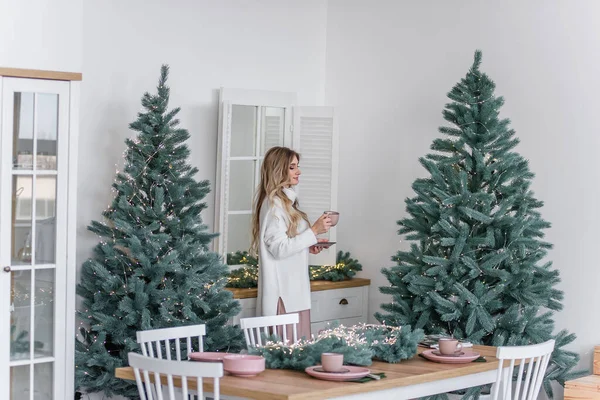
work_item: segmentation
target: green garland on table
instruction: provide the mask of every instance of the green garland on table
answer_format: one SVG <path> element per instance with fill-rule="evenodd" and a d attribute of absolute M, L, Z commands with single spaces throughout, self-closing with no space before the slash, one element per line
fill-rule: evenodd
<path fill-rule="evenodd" d="M 318 364 L 322 353 L 329 352 L 344 354 L 344 363 L 348 364 L 369 366 L 374 358 L 392 363 L 411 358 L 417 353 L 417 346 L 424 336 L 423 331 L 419 329 L 412 331 L 410 326 L 396 327 L 383 325 L 363 324 L 347 327 L 342 325 L 321 331 L 317 336 L 309 340 L 303 339 L 296 343 L 288 345 L 281 342 L 277 336 L 268 337 L 264 346 L 248 348 L 249 354 L 260 355 L 265 358 L 266 367 L 270 369 L 284 369 L 303 370 L 308 367 Z"/>
<path fill-rule="evenodd" d="M 316 280 L 339 281 L 351 278 L 356 275 L 356 271 L 362 271 L 362 267 L 358 260 L 352 259 L 349 252 L 338 251 L 336 259 L 336 265 L 313 265 L 309 266 L 309 274 L 310 280 Z M 258 275 L 258 259 L 250 255 L 245 251 L 239 251 L 227 254 L 227 265 L 237 265 L 244 264 L 245 266 L 232 271 L 229 274 L 227 287 L 236 288 L 252 288 L 257 287 Z"/>

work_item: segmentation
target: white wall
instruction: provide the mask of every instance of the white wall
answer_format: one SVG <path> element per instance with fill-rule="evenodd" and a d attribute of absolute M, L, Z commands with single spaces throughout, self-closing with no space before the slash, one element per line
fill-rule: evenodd
<path fill-rule="evenodd" d="M 91 0 L 84 3 L 84 36 L 82 97 L 78 205 L 78 265 L 82 263 L 97 242 L 97 237 L 87 231 L 86 226 L 93 219 L 98 219 L 113 197 L 110 188 L 117 165 L 122 165 L 122 153 L 125 149 L 124 139 L 133 136 L 127 125 L 136 118 L 142 94 L 155 88 L 162 62 L 170 65 L 171 106 L 181 106 L 181 126 L 189 130 L 192 162 L 200 171 L 196 178 L 214 182 L 217 138 L 218 90 L 219 86 L 297 92 L 299 104 L 323 104 L 324 86 L 326 0 L 294 1 L 289 0 L 235 1 L 181 0 L 176 2 L 137 0 L 124 2 L 117 0 Z M 203 214 L 204 221 L 212 226 L 214 210 L 214 188 L 207 200 L 209 208 Z"/>
<path fill-rule="evenodd" d="M 200 169 L 197 179 L 208 179 L 214 183 L 216 168 L 217 124 L 217 103 L 219 86 L 228 87 L 298 92 L 299 104 L 314 105 L 324 103 L 326 0 L 295 1 L 287 0 L 236 1 L 180 0 L 173 2 L 154 0 L 86 0 L 83 9 L 83 72 L 79 158 L 78 217 L 78 267 L 89 256 L 98 239 L 85 228 L 91 220 L 101 219 L 101 213 L 109 204 L 113 195 L 110 189 L 117 165 L 122 166 L 122 154 L 125 149 L 124 139 L 133 135 L 128 126 L 141 108 L 140 99 L 144 91 L 154 91 L 162 63 L 170 64 L 171 106 L 183 108 L 180 114 L 181 126 L 190 131 L 191 162 Z M 214 217 L 214 186 L 207 200 L 208 207 L 203 216 L 205 222 L 212 226 Z"/>
<path fill-rule="evenodd" d="M 77 72 L 81 70 L 82 55 L 82 0 L 0 0 L 0 67 L 69 71 Z"/>
<path fill-rule="evenodd" d="M 599 321 L 590 310 L 598 306 L 596 287 L 600 273 L 596 265 L 596 231 L 600 218 L 596 205 L 600 170 L 594 161 L 600 140 L 595 112 L 600 105 L 597 95 L 600 89 L 598 40 L 600 28 L 595 28 L 600 5 L 596 0 L 482 2 L 471 0 L 459 2 L 425 1 L 415 2 L 348 0 L 191 1 L 93 0 L 0 0 L 0 66 L 83 72 L 79 159 L 78 262 L 80 266 L 98 240 L 85 229 L 90 220 L 97 219 L 111 200 L 110 185 L 124 149 L 123 139 L 132 135 L 127 126 L 135 117 L 142 93 L 155 87 L 161 63 L 171 65 L 172 106 L 180 106 L 182 126 L 190 130 L 193 163 L 200 169 L 199 178 L 214 180 L 216 155 L 217 89 L 222 86 L 298 92 L 299 104 L 334 104 L 340 117 L 340 185 L 339 208 L 343 216 L 337 233 L 341 249 L 348 250 L 364 264 L 363 276 L 372 278 L 371 314 L 386 300 L 375 289 L 387 283 L 379 271 L 399 248 L 407 248 L 397 235 L 395 221 L 405 215 L 403 198 L 413 195 L 410 186 L 416 177 L 425 175 L 416 158 L 426 153 L 443 120 L 441 116 L 446 92 L 465 74 L 476 48 L 484 50 L 483 69 L 498 83 L 497 93 L 507 98 L 502 116 L 510 117 L 522 143 L 517 150 L 531 160 L 531 168 L 537 175 L 533 185 L 538 197 L 546 202 L 542 215 L 554 224 L 546 238 L 556 245 L 550 256 L 562 273 L 565 310 L 556 316 L 557 326 L 577 333 L 578 339 L 572 348 L 584 355 L 582 365 L 589 367 L 592 346 L 598 343 Z M 212 226 L 214 207 L 211 193 L 204 219 Z"/>
<path fill-rule="evenodd" d="M 600 217 L 598 206 L 600 171 L 597 152 L 600 142 L 598 113 L 600 85 L 600 29 L 596 21 L 600 11 L 600 3 L 596 1 L 520 1 L 484 2 L 475 0 L 400 2 L 396 1 L 330 0 L 328 5 L 326 103 L 337 107 L 340 133 L 340 178 L 339 209 L 342 215 L 338 230 L 339 247 L 348 250 L 362 262 L 364 271 L 361 275 L 372 279 L 370 310 L 372 315 L 386 299 L 376 288 L 388 285 L 379 268 L 392 265 L 390 258 L 397 250 L 409 248 L 396 233 L 396 221 L 406 216 L 404 198 L 413 196 L 411 185 L 415 178 L 426 175 L 417 158 L 427 153 L 440 125 L 445 125 L 441 113 L 447 100 L 445 94 L 464 76 L 472 62 L 474 49 L 483 49 L 483 69 L 496 81 L 498 94 L 507 100 L 500 116 L 509 118 L 522 143 L 516 150 L 531 161 L 531 168 L 537 175 L 532 186 L 538 198 L 544 201 L 543 217 L 554 224 L 545 237 L 556 246 L 549 255 L 563 277 L 560 287 L 565 293 L 564 310 L 556 315 L 557 329 L 567 328 L 579 336 L 572 348 L 583 355 L 582 366 L 589 369 L 593 346 L 600 343 L 600 321 L 594 312 L 600 305 L 598 286 L 600 275 L 598 248 Z"/>

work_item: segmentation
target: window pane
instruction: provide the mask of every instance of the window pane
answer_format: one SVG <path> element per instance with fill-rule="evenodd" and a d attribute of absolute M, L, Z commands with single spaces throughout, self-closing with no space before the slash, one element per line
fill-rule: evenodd
<path fill-rule="evenodd" d="M 41 170 L 56 170 L 57 158 L 58 112 L 58 103 L 59 99 L 57 94 L 51 94 L 39 93 L 37 97 L 36 117 L 37 121 L 37 132 L 36 169 Z"/>
<path fill-rule="evenodd" d="M 32 176 L 21 176 L 13 175 L 12 202 L 12 250 L 12 260 L 13 265 L 20 265 L 31 264 L 32 256 L 31 239 L 32 217 Z"/>
<path fill-rule="evenodd" d="M 261 150 L 260 155 L 264 155 L 268 149 L 277 146 L 283 146 L 284 131 L 285 109 L 283 108 L 269 107 L 262 107 L 263 120 L 261 134 Z"/>
<path fill-rule="evenodd" d="M 249 156 L 254 156 L 255 154 L 256 133 L 257 113 L 258 107 L 241 105 L 232 105 L 232 111 L 230 157 Z"/>
<path fill-rule="evenodd" d="M 10 360 L 15 360 L 30 359 L 31 325 L 31 271 L 13 271 L 11 274 L 11 297 L 12 311 L 10 321 Z"/>
<path fill-rule="evenodd" d="M 55 219 L 56 211 L 56 176 L 37 176 L 35 181 L 36 195 L 36 221 L 35 262 L 38 264 L 55 263 L 56 231 L 56 223 Z"/>
<path fill-rule="evenodd" d="M 252 206 L 252 200 L 255 187 L 254 176 L 255 161 L 241 160 L 231 160 L 230 165 L 229 194 L 229 211 L 251 210 Z"/>
<path fill-rule="evenodd" d="M 28 365 L 21 366 L 11 367 L 10 372 L 10 380 L 11 388 L 10 386 L 11 399 L 29 399 L 30 397 L 29 392 L 30 394 L 30 366 Z"/>
<path fill-rule="evenodd" d="M 47 269 L 38 269 L 35 273 L 35 297 L 34 302 L 35 306 L 34 337 L 34 358 L 53 356 L 54 352 L 54 303 L 55 271 L 54 267 Z"/>
<path fill-rule="evenodd" d="M 237 251 L 248 251 L 250 246 L 251 228 L 251 214 L 245 214 L 241 215 L 228 215 L 228 238 L 226 251 L 229 253 Z"/>
<path fill-rule="evenodd" d="M 53 377 L 54 363 L 42 363 L 34 365 L 34 400 L 52 400 L 54 388 L 53 387 Z"/>
<path fill-rule="evenodd" d="M 13 124 L 13 165 L 14 169 L 32 169 L 33 165 L 33 140 L 34 118 L 34 93 L 23 93 L 15 92 L 14 97 Z"/>

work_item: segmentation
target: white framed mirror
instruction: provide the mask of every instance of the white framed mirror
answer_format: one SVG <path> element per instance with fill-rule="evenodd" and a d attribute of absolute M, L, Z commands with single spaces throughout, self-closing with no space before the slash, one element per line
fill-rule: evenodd
<path fill-rule="evenodd" d="M 296 93 L 221 88 L 219 103 L 219 132 L 217 154 L 217 169 L 215 191 L 215 232 L 221 233 L 215 240 L 215 250 L 226 259 L 227 253 L 249 250 L 251 237 L 252 202 L 259 182 L 262 161 L 267 150 L 275 146 L 285 146 L 293 148 L 301 154 L 302 183 L 298 187 L 300 206 L 313 222 L 323 211 L 337 209 L 337 166 L 338 158 L 337 131 L 332 107 L 296 107 Z M 335 264 L 336 245 L 330 249 L 310 258 L 310 264 Z M 335 242 L 336 232 L 336 227 L 326 235 L 321 236 Z"/>

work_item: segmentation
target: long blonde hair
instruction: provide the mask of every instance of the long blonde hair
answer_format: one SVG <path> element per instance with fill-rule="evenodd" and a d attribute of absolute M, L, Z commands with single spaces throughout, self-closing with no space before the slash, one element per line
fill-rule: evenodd
<path fill-rule="evenodd" d="M 266 152 L 261 169 L 261 177 L 259 186 L 255 196 L 253 205 L 252 228 L 252 236 L 250 253 L 254 255 L 258 254 L 260 230 L 260 212 L 264 201 L 267 197 L 272 203 L 275 198 L 281 200 L 283 206 L 289 217 L 289 222 L 287 233 L 288 237 L 295 237 L 298 233 L 298 225 L 302 219 L 308 222 L 308 218 L 306 214 L 298 209 L 298 201 L 292 202 L 283 191 L 283 189 L 290 186 L 289 175 L 289 168 L 295 156 L 300 162 L 300 155 L 296 152 L 286 147 L 273 147 Z"/>

